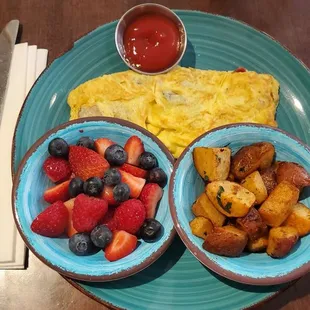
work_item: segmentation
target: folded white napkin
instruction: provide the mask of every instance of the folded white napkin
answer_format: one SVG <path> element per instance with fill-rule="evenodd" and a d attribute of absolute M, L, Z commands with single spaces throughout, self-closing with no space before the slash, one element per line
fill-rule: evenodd
<path fill-rule="evenodd" d="M 44 69 L 46 67 L 48 50 L 42 49 L 37 49 L 37 46 L 28 46 L 28 43 L 16 44 L 14 49 L 11 64 L 8 87 L 3 109 L 3 113 L 0 130 L 0 139 L 2 147 L 0 154 L 0 169 L 1 173 L 0 186 L 0 241 L 1 245 L 0 258 L 0 269 L 23 269 L 25 260 L 25 246 L 16 228 L 12 214 L 11 197 L 12 186 L 11 167 L 11 149 L 15 126 L 19 113 L 25 98 L 35 81 Z"/>

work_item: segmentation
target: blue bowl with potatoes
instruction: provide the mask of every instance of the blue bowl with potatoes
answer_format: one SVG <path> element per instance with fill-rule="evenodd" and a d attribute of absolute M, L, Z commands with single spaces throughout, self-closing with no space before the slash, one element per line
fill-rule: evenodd
<path fill-rule="evenodd" d="M 310 271 L 310 258 L 308 254 L 310 250 L 310 187 L 310 148 L 297 138 L 277 128 L 254 124 L 234 124 L 217 128 L 202 135 L 188 146 L 177 161 L 170 182 L 169 191 L 170 209 L 177 232 L 187 247 L 198 260 L 213 271 L 225 277 L 238 282 L 255 285 L 273 285 L 288 282 L 298 278 Z"/>

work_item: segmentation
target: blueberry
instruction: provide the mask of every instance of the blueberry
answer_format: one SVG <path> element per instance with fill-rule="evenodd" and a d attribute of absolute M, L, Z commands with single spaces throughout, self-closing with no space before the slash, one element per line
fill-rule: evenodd
<path fill-rule="evenodd" d="M 110 168 L 112 169 L 109 169 L 105 172 L 103 180 L 106 185 L 111 186 L 119 184 L 121 181 L 121 175 L 118 169 L 114 168 Z"/>
<path fill-rule="evenodd" d="M 141 238 L 146 241 L 150 241 L 154 240 L 158 238 L 162 230 L 162 226 L 160 222 L 155 219 L 149 218 L 150 219 L 146 219 L 143 224 L 138 233 Z"/>
<path fill-rule="evenodd" d="M 150 170 L 158 166 L 158 162 L 156 158 L 152 153 L 148 152 L 145 152 L 141 154 L 139 158 L 139 163 L 140 167 L 146 170 Z"/>
<path fill-rule="evenodd" d="M 155 168 L 153 168 L 149 173 L 148 178 L 148 182 L 152 183 L 156 183 L 162 187 L 164 187 L 167 183 L 168 178 L 167 177 L 166 173 L 161 168 L 157 167 Z"/>
<path fill-rule="evenodd" d="M 92 231 L 90 236 L 92 241 L 94 244 L 96 246 L 102 249 L 104 249 L 112 240 L 112 233 L 109 228 L 105 225 L 98 225 L 100 226 L 96 226 Z"/>
<path fill-rule="evenodd" d="M 116 165 L 119 166 L 125 163 L 127 159 L 127 155 L 126 151 L 119 145 L 115 144 L 108 147 L 105 152 L 105 157 L 108 162 L 112 165 Z"/>
<path fill-rule="evenodd" d="M 125 183 L 121 183 L 117 185 L 116 185 L 113 190 L 113 196 L 116 202 L 122 202 L 128 200 L 130 196 L 130 190 L 129 186 Z"/>
<path fill-rule="evenodd" d="M 91 177 L 85 181 L 83 187 L 85 195 L 86 194 L 90 196 L 99 196 L 101 193 L 103 189 L 103 181 L 98 177 Z"/>
<path fill-rule="evenodd" d="M 89 137 L 81 137 L 78 141 L 76 145 L 79 146 L 80 146 L 94 150 L 95 150 L 95 144 L 94 140 Z"/>
<path fill-rule="evenodd" d="M 51 141 L 50 142 L 48 146 L 48 151 L 50 154 L 51 155 L 56 157 L 67 158 L 69 153 L 69 146 L 65 140 L 60 138 L 56 138 Z"/>
<path fill-rule="evenodd" d="M 84 183 L 82 179 L 78 177 L 76 177 L 72 179 L 69 184 L 69 193 L 71 198 L 75 197 L 80 194 L 84 192 L 83 187 Z"/>
<path fill-rule="evenodd" d="M 92 254 L 95 252 L 95 247 L 91 240 L 90 236 L 86 233 L 77 233 L 72 236 L 69 240 L 69 249 L 75 254 L 79 256 L 83 256 L 87 255 Z"/>

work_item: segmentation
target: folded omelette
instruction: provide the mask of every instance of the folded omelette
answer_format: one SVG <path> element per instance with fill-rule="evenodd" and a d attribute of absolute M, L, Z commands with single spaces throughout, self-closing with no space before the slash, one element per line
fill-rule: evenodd
<path fill-rule="evenodd" d="M 249 71 L 244 72 L 201 70 L 190 68 L 177 67 L 177 68 L 165 74 L 154 76 L 143 75 L 130 71 L 121 72 L 102 76 L 86 82 L 71 91 L 68 97 L 68 103 L 71 109 L 71 120 L 84 117 L 97 116 L 105 116 L 121 118 L 137 124 L 145 128 L 157 136 L 169 149 L 175 157 L 179 156 L 186 146 L 203 133 L 218 126 L 240 122 L 247 122 L 258 123 L 276 126 L 275 115 L 279 97 L 279 84 L 273 76 Z"/>

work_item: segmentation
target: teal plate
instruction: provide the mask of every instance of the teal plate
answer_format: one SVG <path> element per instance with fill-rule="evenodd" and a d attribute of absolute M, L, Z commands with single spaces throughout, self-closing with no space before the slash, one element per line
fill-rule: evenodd
<path fill-rule="evenodd" d="M 271 38 L 238 21 L 223 17 L 199 12 L 185 11 L 176 11 L 184 23 L 188 34 L 188 48 L 180 65 L 203 69 L 232 70 L 242 65 L 248 69 L 272 74 L 281 84 L 280 102 L 277 114 L 277 119 L 279 127 L 295 135 L 310 145 L 310 104 L 310 75 L 308 69 L 278 43 Z M 71 282 L 79 289 L 101 302 L 116 307 L 136 310 L 143 309 L 193 309 L 197 310 L 214 309 L 240 309 L 249 307 L 273 296 L 280 288 L 279 286 L 257 287 L 238 284 L 216 275 L 204 267 L 186 249 L 177 237 L 173 244 L 163 256 L 150 267 L 138 274 L 126 279 L 104 284 L 79 282 Z M 21 112 L 15 135 L 14 168 L 15 171 L 23 156 L 32 144 L 48 130 L 69 120 L 69 108 L 66 104 L 66 98 L 71 89 L 88 80 L 106 73 L 118 72 L 127 69 L 119 57 L 114 44 L 114 33 L 116 21 L 98 28 L 76 42 L 71 50 L 53 62 L 49 68 L 42 74 L 29 95 Z"/>

